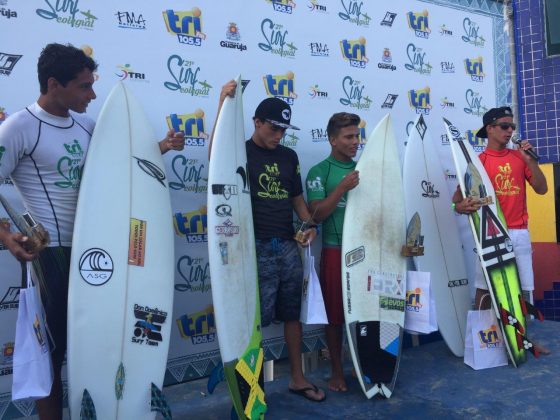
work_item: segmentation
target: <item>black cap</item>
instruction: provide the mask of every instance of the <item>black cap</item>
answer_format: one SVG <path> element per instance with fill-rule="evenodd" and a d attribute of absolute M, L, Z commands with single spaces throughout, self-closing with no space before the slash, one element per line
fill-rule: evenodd
<path fill-rule="evenodd" d="M 483 126 L 476 134 L 477 137 L 482 138 L 487 138 L 486 126 L 491 124 L 495 121 L 501 118 L 506 117 L 513 117 L 513 114 L 511 108 L 507 106 L 503 106 L 505 107 L 493 108 L 486 112 L 483 116 Z"/>
<path fill-rule="evenodd" d="M 299 130 L 299 128 L 290 124 L 291 114 L 291 107 L 284 101 L 275 97 L 269 97 L 261 102 L 256 109 L 254 117 L 259 119 L 284 128 L 289 128 L 295 130 Z"/>

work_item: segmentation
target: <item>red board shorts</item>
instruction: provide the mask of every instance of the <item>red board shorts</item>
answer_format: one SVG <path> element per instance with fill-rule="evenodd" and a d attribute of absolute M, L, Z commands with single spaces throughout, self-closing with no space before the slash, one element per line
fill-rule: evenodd
<path fill-rule="evenodd" d="M 321 253 L 320 273 L 319 277 L 329 325 L 344 325 L 344 316 L 342 295 L 341 272 L 341 249 L 338 247 L 326 247 L 324 246 Z"/>

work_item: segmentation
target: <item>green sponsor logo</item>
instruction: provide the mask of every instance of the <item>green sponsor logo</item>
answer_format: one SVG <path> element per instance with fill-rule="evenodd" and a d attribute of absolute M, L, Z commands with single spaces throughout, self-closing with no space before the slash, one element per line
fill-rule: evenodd
<path fill-rule="evenodd" d="M 405 300 L 401 299 L 393 298 L 392 297 L 380 296 L 379 299 L 379 304 L 381 309 L 392 310 L 394 310 L 404 312 L 405 308 Z"/>

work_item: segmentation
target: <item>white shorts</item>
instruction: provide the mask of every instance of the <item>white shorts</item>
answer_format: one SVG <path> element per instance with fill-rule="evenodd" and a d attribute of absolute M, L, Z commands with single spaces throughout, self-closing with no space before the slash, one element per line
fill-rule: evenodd
<path fill-rule="evenodd" d="M 532 264 L 532 250 L 529 232 L 527 229 L 510 229 L 509 233 L 516 259 L 517 266 L 520 279 L 521 287 L 523 291 L 534 291 L 534 278 Z M 481 265 L 477 264 L 475 280 L 475 287 L 478 289 L 488 290 L 488 287 L 482 271 Z"/>

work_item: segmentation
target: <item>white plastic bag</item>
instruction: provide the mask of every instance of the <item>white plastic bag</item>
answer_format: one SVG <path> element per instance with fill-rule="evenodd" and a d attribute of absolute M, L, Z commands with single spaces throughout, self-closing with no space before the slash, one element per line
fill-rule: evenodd
<path fill-rule="evenodd" d="M 493 309 L 486 310 L 476 310 L 468 312 L 466 329 L 464 363 L 476 370 L 508 365 L 508 361 L 503 336 Z"/>
<path fill-rule="evenodd" d="M 12 401 L 25 398 L 36 399 L 44 398 L 50 394 L 53 381 L 53 371 L 44 312 L 37 288 L 33 284 L 31 277 L 31 263 L 28 262 L 26 267 L 27 275 L 27 288 L 21 289 L 20 293 L 13 362 Z"/>
<path fill-rule="evenodd" d="M 407 282 L 405 324 L 405 328 L 407 332 L 414 333 L 428 334 L 438 330 L 436 315 L 435 300 L 431 291 L 431 280 L 429 272 L 411 271 L 407 271 Z"/>
<path fill-rule="evenodd" d="M 325 307 L 320 284 L 315 268 L 314 262 L 314 258 L 311 254 L 310 246 L 306 246 L 305 249 L 303 265 L 303 270 L 304 276 L 302 290 L 301 308 L 300 321 L 305 324 L 328 324 L 328 319 L 326 314 Z"/>

